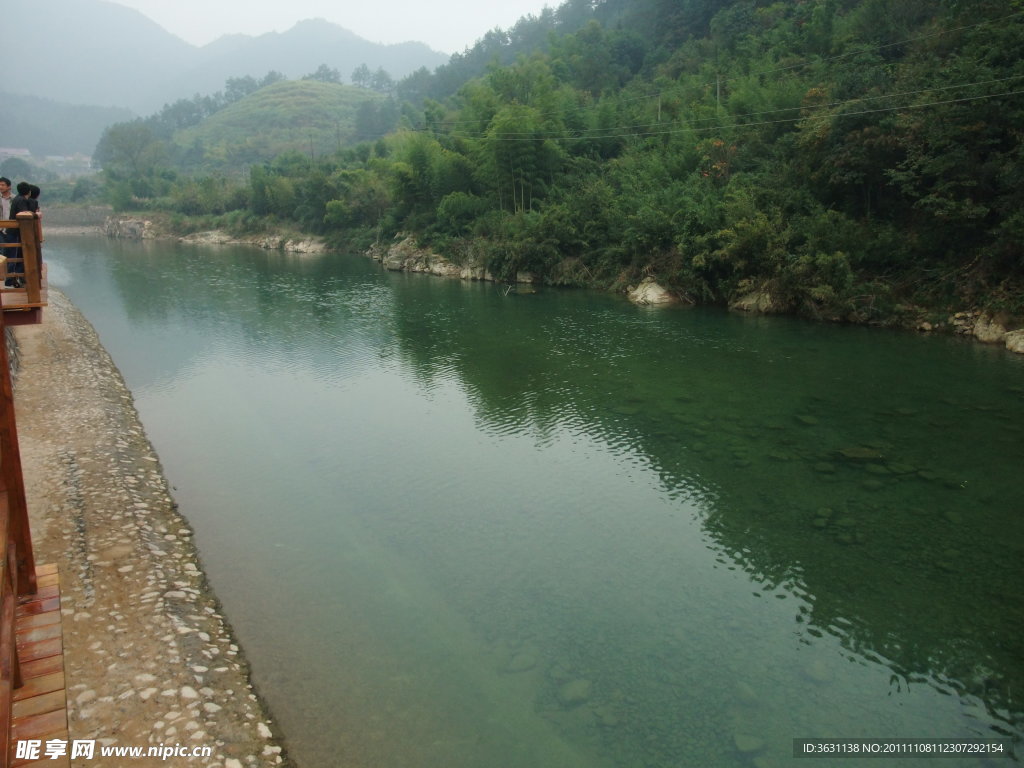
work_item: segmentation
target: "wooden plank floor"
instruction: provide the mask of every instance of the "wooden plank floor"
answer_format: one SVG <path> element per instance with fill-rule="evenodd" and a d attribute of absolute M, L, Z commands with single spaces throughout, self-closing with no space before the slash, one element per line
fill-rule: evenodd
<path fill-rule="evenodd" d="M 25 288 L 16 288 L 10 287 L 0 284 L 0 290 L 3 294 L 2 301 L 4 307 L 12 309 L 44 306 L 47 304 L 48 282 L 45 278 L 41 281 L 40 302 L 29 304 L 27 297 L 27 292 Z"/>
<path fill-rule="evenodd" d="M 12 735 L 12 743 L 25 739 L 37 739 L 43 741 L 43 748 L 48 739 L 68 740 L 67 704 L 62 642 L 60 605 L 59 576 L 55 565 L 38 565 L 36 569 L 38 590 L 36 595 L 22 598 L 17 610 L 16 627 L 18 649 L 24 686 L 14 691 Z M 13 760 L 12 766 L 50 765 L 67 768 L 71 762 L 66 754 L 56 759 L 45 758 L 40 761 Z"/>

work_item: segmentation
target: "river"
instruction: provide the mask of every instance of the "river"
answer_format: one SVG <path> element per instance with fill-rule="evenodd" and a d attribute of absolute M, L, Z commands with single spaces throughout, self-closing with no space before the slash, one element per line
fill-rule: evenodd
<path fill-rule="evenodd" d="M 394 768 L 642 768 L 788 766 L 796 738 L 1011 738 L 1022 752 L 1024 707 L 1024 357 L 958 338 L 735 315 L 712 309 L 634 307 L 619 297 L 581 290 L 506 294 L 502 286 L 385 272 L 361 256 L 293 256 L 250 249 L 53 236 L 46 243 L 51 282 L 82 309 L 123 374 L 182 511 L 193 525 L 203 564 L 299 767 Z M 944 760 L 946 766 L 1008 765 L 1020 759 L 969 758 Z M 919 765 L 915 759 L 890 759 L 865 765 Z"/>

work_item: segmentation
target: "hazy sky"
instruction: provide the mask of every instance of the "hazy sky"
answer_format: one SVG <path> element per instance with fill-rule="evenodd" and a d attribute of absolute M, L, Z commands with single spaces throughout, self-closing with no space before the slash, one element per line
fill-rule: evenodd
<path fill-rule="evenodd" d="M 447 53 L 460 52 L 494 27 L 509 28 L 521 17 L 528 14 L 538 15 L 545 6 L 556 8 L 561 0 L 506 0 L 500 3 L 474 0 L 111 0 L 117 4 L 137 9 L 170 32 L 193 44 L 203 45 L 224 34 L 237 33 L 257 35 L 273 31 L 285 31 L 302 19 L 323 18 L 347 29 L 372 42 L 395 43 L 413 40 L 424 42 L 436 50 Z"/>

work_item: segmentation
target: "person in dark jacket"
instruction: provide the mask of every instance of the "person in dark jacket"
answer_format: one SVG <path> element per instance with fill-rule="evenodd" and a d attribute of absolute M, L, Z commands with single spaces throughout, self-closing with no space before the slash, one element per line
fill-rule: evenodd
<path fill-rule="evenodd" d="M 4 284 L 9 287 L 24 287 L 24 278 L 19 276 L 25 274 L 24 264 L 22 260 L 22 248 L 5 248 L 8 260 L 7 277 Z M 30 196 L 32 185 L 22 180 L 16 187 L 18 194 L 12 199 L 10 207 L 10 219 L 16 219 L 18 214 L 24 212 L 30 212 L 34 214 L 38 207 L 38 202 L 31 200 Z M 13 230 L 16 234 L 19 230 Z"/>

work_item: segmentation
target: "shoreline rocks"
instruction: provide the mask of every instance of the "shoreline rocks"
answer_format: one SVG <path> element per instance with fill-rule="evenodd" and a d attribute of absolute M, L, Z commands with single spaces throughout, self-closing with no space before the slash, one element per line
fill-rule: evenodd
<path fill-rule="evenodd" d="M 767 288 L 761 288 L 746 292 L 729 303 L 729 308 L 734 311 L 752 314 L 778 314 L 784 312 L 785 308 L 779 305 Z"/>
<path fill-rule="evenodd" d="M 133 240 L 154 239 L 162 236 L 153 225 L 151 220 L 129 217 L 111 216 L 106 219 L 101 230 L 109 238 Z"/>
<path fill-rule="evenodd" d="M 463 279 L 461 280 L 499 282 L 484 266 L 478 264 L 458 265 L 452 262 L 445 257 L 428 249 L 420 247 L 413 237 L 399 235 L 395 242 L 388 245 L 378 243 L 371 246 L 366 252 L 367 256 L 381 263 L 382 267 L 390 271 L 397 271 L 432 274 L 436 276 Z M 517 273 L 515 283 L 527 286 L 536 282 L 535 276 L 529 272 L 523 271 Z"/>
<path fill-rule="evenodd" d="M 651 277 L 647 277 L 636 286 L 627 288 L 627 297 L 634 303 L 640 305 L 665 305 L 678 303 L 678 299 L 666 289 L 660 285 Z"/>
<path fill-rule="evenodd" d="M 1024 329 L 1009 316 L 1001 314 L 993 315 L 976 310 L 955 313 L 949 317 L 946 324 L 955 334 L 970 336 L 983 343 L 1004 345 L 1008 351 L 1024 355 Z M 917 327 L 923 331 L 930 331 L 934 328 L 927 323 Z"/>
<path fill-rule="evenodd" d="M 142 240 L 161 239 L 176 239 L 183 244 L 196 245 L 244 245 L 267 250 L 275 250 L 301 254 L 320 254 L 330 250 L 322 238 L 309 236 L 295 237 L 279 234 L 266 234 L 237 237 L 222 230 L 212 230 L 193 233 L 180 237 L 168 234 L 156 223 L 152 220 L 129 216 L 108 216 L 99 230 L 102 234 L 114 239 Z"/>

